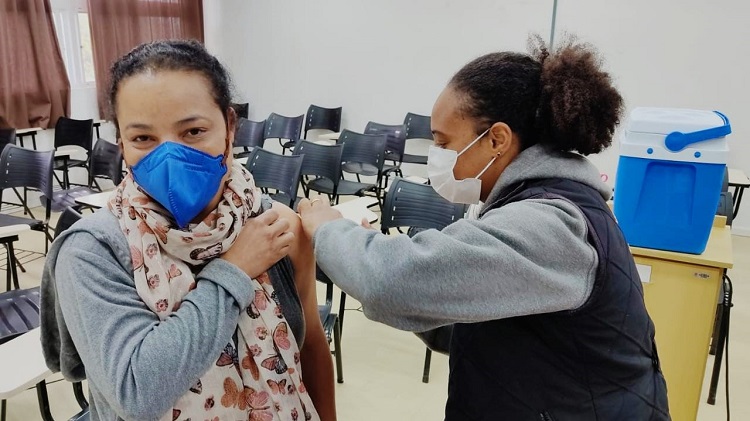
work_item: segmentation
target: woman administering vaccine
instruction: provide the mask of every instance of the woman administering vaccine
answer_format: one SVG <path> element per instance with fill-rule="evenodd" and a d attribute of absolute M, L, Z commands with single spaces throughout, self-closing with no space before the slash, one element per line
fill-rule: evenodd
<path fill-rule="evenodd" d="M 302 202 L 299 207 L 305 229 L 313 238 L 317 263 L 343 291 L 361 301 L 366 317 L 408 331 L 419 332 L 454 324 L 450 353 L 449 393 L 445 420 L 557 420 L 669 420 L 666 387 L 660 368 L 654 338 L 654 327 L 645 308 L 642 289 L 630 251 L 606 203 L 611 193 L 594 166 L 582 156 L 599 152 L 609 146 L 623 107 L 621 98 L 591 47 L 570 43 L 551 54 L 542 46 L 529 55 L 506 52 L 489 54 L 472 61 L 455 74 L 433 106 L 432 122 L 435 144 L 429 150 L 428 175 L 436 191 L 450 201 L 469 204 L 484 202 L 477 219 L 463 219 L 441 230 L 427 230 L 413 236 L 387 236 L 340 218 L 325 202 Z"/>
<path fill-rule="evenodd" d="M 288 208 L 274 204 L 261 195 L 248 171 L 232 160 L 232 143 L 236 117 L 230 106 L 230 82 L 224 67 L 197 42 L 168 41 L 141 45 L 117 61 L 112 68 L 110 98 L 114 121 L 129 173 L 111 195 L 109 206 L 75 224 L 55 241 L 48 255 L 43 281 L 42 340 L 48 365 L 72 380 L 88 379 L 92 420 L 335 420 L 332 362 L 317 310 L 312 246 L 300 226 L 299 218 Z"/>

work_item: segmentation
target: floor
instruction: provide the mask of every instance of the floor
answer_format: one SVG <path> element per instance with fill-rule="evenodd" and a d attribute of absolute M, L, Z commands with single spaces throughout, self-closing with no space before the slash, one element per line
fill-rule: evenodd
<path fill-rule="evenodd" d="M 345 383 L 336 385 L 339 420 L 442 420 L 448 376 L 447 357 L 434 354 L 429 384 L 421 383 L 425 348 L 414 335 L 367 320 L 358 308 L 356 301 L 348 299 L 344 330 L 342 341 Z M 735 285 L 734 306 L 732 313 L 730 358 L 731 362 L 731 410 L 735 420 L 750 420 L 750 354 L 750 292 L 745 286 L 750 278 L 750 260 L 741 259 L 740 256 L 750 256 L 750 237 L 734 236 L 733 241 L 736 267 L 730 273 Z M 48 386 L 53 415 L 59 420 L 65 420 L 79 411 L 69 382 L 59 381 Z M 31 421 L 40 419 L 35 390 L 27 390 L 8 401 L 7 420 L 12 421 Z M 705 404 L 712 361 L 712 356 L 708 362 L 703 396 L 701 400 L 698 421 L 717 421 L 727 419 L 724 394 L 723 377 L 719 388 L 716 406 Z M 22 287 L 31 287 L 39 284 L 43 262 L 42 258 L 26 264 L 27 272 L 20 274 Z M 23 235 L 15 247 L 43 252 L 43 239 L 40 233 L 30 232 Z M 319 296 L 322 300 L 324 291 L 321 285 Z M 49 380 L 60 380 L 59 374 Z"/>

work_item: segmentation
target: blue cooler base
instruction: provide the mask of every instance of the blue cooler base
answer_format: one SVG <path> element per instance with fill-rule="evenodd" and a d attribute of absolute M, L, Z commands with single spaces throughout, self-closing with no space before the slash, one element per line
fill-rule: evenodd
<path fill-rule="evenodd" d="M 704 252 L 710 233 L 718 203 L 724 176 L 725 164 L 706 164 L 627 157 L 620 157 L 615 188 L 614 213 L 628 243 L 633 246 L 696 254 L 700 254 Z"/>

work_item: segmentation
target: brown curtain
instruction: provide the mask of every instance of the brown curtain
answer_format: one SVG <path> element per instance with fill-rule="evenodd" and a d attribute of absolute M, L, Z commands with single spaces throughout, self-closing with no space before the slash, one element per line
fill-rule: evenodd
<path fill-rule="evenodd" d="M 195 39 L 203 43 L 203 17 L 202 0 L 88 0 L 89 14 L 92 36 L 92 41 L 100 115 L 106 118 L 108 110 L 108 90 L 110 66 L 120 57 L 141 43 L 157 40 L 170 39 Z"/>
<path fill-rule="evenodd" d="M 70 115 L 70 86 L 54 27 L 51 9 L 49 0 L 0 0 L 0 127 L 12 127 L 19 128 L 36 127 L 47 128 L 53 126 L 59 117 Z"/>

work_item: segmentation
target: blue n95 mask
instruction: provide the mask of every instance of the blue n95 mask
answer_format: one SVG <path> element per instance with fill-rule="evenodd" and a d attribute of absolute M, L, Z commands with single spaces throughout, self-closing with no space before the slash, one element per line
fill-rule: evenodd
<path fill-rule="evenodd" d="M 212 156 L 202 151 L 174 142 L 166 141 L 154 149 L 131 168 L 134 179 L 143 190 L 172 214 L 180 229 L 184 228 L 209 205 L 219 189 L 222 179 L 227 170 L 223 155 Z"/>

